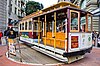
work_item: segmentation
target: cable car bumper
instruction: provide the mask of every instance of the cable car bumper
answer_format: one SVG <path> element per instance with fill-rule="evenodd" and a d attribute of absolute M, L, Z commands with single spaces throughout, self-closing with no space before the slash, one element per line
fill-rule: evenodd
<path fill-rule="evenodd" d="M 79 55 L 84 55 L 86 53 L 90 53 L 92 49 L 92 47 L 90 47 L 90 48 L 78 51 L 74 52 L 66 53 L 68 52 L 63 53 L 63 57 L 69 57 Z"/>

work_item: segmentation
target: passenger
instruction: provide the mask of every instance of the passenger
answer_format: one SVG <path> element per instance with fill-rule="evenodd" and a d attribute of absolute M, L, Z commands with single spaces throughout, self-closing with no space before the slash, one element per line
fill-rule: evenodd
<path fill-rule="evenodd" d="M 73 30 L 77 30 L 75 26 L 73 29 Z"/>
<path fill-rule="evenodd" d="M 63 31 L 62 30 L 62 26 L 60 24 L 59 26 L 59 32 Z"/>
<path fill-rule="evenodd" d="M 7 29 L 7 30 L 4 31 L 5 41 L 6 39 L 6 44 L 8 44 L 8 35 L 10 28 L 9 26 Z"/>
<path fill-rule="evenodd" d="M 85 32 L 85 25 L 82 25 L 82 32 Z"/>

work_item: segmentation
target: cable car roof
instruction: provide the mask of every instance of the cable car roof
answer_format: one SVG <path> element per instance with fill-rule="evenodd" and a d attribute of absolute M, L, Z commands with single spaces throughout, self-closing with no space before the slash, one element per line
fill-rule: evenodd
<path fill-rule="evenodd" d="M 22 20 L 22 21 L 25 20 L 29 19 L 30 18 L 36 17 L 47 14 L 48 13 L 56 11 L 61 9 L 68 8 L 69 8 L 82 11 L 84 10 L 80 10 L 80 7 L 73 4 L 69 2 L 60 2 L 56 4 L 54 4 L 54 5 L 47 8 L 41 10 L 33 13 L 24 17 Z"/>

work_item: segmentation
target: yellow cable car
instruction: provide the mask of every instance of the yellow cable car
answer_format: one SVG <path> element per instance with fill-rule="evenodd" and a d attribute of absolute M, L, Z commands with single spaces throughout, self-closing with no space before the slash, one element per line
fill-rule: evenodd
<path fill-rule="evenodd" d="M 33 44 L 32 48 L 36 50 L 52 57 L 60 61 L 70 63 L 74 61 L 78 60 L 84 57 L 85 53 L 90 52 L 92 48 L 92 17 L 91 13 L 90 13 L 86 11 L 81 10 L 79 7 L 72 4 L 68 2 L 61 2 L 59 3 L 54 5 L 40 11 L 38 11 L 27 16 L 22 19 L 19 24 L 20 40 L 24 42 L 26 42 L 30 44 Z"/>

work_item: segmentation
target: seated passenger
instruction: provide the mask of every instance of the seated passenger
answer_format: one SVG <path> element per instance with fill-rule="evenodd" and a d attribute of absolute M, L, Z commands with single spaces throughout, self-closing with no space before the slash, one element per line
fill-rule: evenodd
<path fill-rule="evenodd" d="M 61 25 L 59 25 L 59 32 L 64 32 L 63 26 Z"/>
<path fill-rule="evenodd" d="M 85 25 L 82 25 L 82 32 L 85 32 Z"/>

